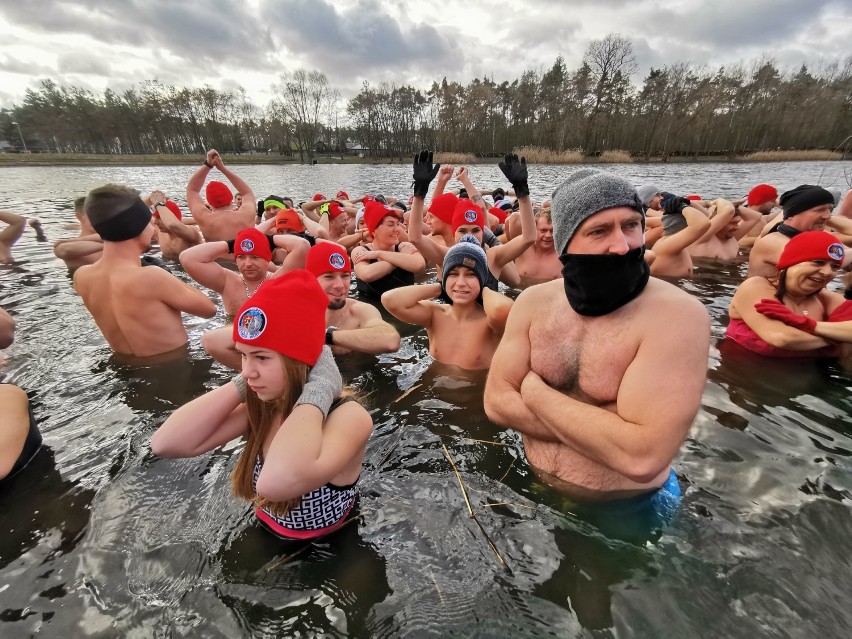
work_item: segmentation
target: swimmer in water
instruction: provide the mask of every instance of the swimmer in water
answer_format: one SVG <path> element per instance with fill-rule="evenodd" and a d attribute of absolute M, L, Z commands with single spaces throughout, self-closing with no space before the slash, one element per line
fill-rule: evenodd
<path fill-rule="evenodd" d="M 425 327 L 429 340 L 429 353 L 436 361 L 470 370 L 487 369 L 503 334 L 512 301 L 499 293 L 485 287 L 488 270 L 487 256 L 475 237 L 469 236 L 451 247 L 445 255 L 442 279 L 439 283 L 408 286 L 387 291 L 382 297 L 382 303 L 389 312 L 400 320 Z M 439 296 L 449 303 L 441 304 L 430 299 Z"/>
<path fill-rule="evenodd" d="M 675 286 L 650 277 L 644 257 L 643 206 L 634 188 L 624 179 L 595 169 L 582 169 L 575 172 L 554 191 L 552 209 L 555 246 L 563 265 L 562 279 L 528 288 L 518 297 L 509 315 L 506 331 L 494 355 L 484 394 L 485 411 L 493 422 L 522 432 L 527 461 L 542 481 L 575 501 L 609 502 L 642 496 L 656 509 L 655 499 L 677 500 L 680 490 L 671 465 L 697 412 L 705 384 L 711 319 L 701 302 Z M 659 388 L 677 388 L 668 395 L 664 412 L 646 392 L 649 379 Z M 661 330 L 659 317 L 677 318 Z"/>
<path fill-rule="evenodd" d="M 328 299 L 313 275 L 300 269 L 267 282 L 241 307 L 232 336 L 242 357 L 242 373 L 228 383 L 192 401 L 175 411 L 150 439 L 153 452 L 162 457 L 190 457 L 203 454 L 242 436 L 247 440 L 232 476 L 233 494 L 253 504 L 258 521 L 275 535 L 285 539 L 309 539 L 326 535 L 344 524 L 355 502 L 366 445 L 372 431 L 372 418 L 360 404 L 342 397 L 342 381 L 330 349 L 323 346 Z"/>
<path fill-rule="evenodd" d="M 8 211 L 0 211 L 0 221 L 8 225 L 0 231 L 0 263 L 10 264 L 14 261 L 12 257 L 11 250 L 12 246 L 18 241 L 26 227 L 27 219 L 24 217 Z"/>
<path fill-rule="evenodd" d="M 158 231 L 158 239 L 162 256 L 167 259 L 177 259 L 181 252 L 203 242 L 200 232 L 194 225 L 185 224 L 182 220 L 183 216 L 179 206 L 173 200 L 168 200 L 161 191 L 153 191 L 148 198 L 152 203 L 153 224 Z"/>
<path fill-rule="evenodd" d="M 185 349 L 188 339 L 181 312 L 208 318 L 215 314 L 216 306 L 205 294 L 160 268 L 143 268 L 139 257 L 148 247 L 154 232 L 150 210 L 135 191 L 125 186 L 111 184 L 92 190 L 87 196 L 85 206 L 88 217 L 94 229 L 103 240 L 103 256 L 94 264 L 80 267 L 74 274 L 73 284 L 113 351 L 119 354 L 146 357 L 165 354 Z"/>

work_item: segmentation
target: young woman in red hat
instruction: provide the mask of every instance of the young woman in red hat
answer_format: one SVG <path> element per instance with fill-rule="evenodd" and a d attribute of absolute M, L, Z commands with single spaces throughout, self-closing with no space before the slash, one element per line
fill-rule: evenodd
<path fill-rule="evenodd" d="M 730 322 L 725 336 L 747 349 L 765 356 L 776 357 L 822 357 L 839 355 L 842 345 L 852 343 L 852 301 L 844 299 L 843 295 L 825 289 L 841 268 L 845 253 L 843 245 L 831 234 L 824 231 L 810 231 L 797 234 L 786 245 L 777 264 L 778 275 L 770 278 L 760 276 L 750 278 L 741 284 L 732 299 L 729 310 Z"/>
<path fill-rule="evenodd" d="M 243 435 L 247 441 L 231 477 L 234 494 L 253 503 L 258 520 L 276 535 L 286 539 L 310 539 L 331 533 L 344 523 L 357 497 L 356 487 L 373 419 L 359 403 L 341 398 L 342 380 L 329 348 L 325 346 L 325 313 L 329 300 L 313 275 L 303 270 L 296 270 L 268 281 L 243 305 L 234 322 L 233 338 L 242 357 L 242 372 L 230 382 L 194 400 L 175 411 L 151 438 L 152 452 L 163 457 L 191 457 L 205 453 Z"/>

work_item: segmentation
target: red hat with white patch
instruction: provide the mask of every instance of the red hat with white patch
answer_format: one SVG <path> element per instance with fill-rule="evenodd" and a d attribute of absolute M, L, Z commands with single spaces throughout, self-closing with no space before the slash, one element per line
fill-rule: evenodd
<path fill-rule="evenodd" d="M 454 234 L 461 225 L 470 225 L 474 224 L 484 229 L 485 223 L 484 213 L 481 207 L 472 202 L 470 199 L 458 199 L 452 218 L 452 230 Z"/>
<path fill-rule="evenodd" d="M 305 269 L 318 277 L 323 274 L 330 272 L 351 272 L 352 268 L 350 259 L 345 248 L 333 242 L 320 242 L 309 249 L 305 262 Z"/>

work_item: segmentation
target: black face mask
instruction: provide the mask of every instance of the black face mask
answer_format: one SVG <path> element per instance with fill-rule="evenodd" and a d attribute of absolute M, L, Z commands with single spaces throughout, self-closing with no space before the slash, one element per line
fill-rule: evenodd
<path fill-rule="evenodd" d="M 572 309 L 580 315 L 589 316 L 600 316 L 610 313 L 636 298 L 644 289 L 650 277 L 650 269 L 644 258 L 645 246 L 641 246 L 622 255 L 612 254 L 563 254 L 559 258 L 563 266 L 562 273 L 566 295 Z"/>

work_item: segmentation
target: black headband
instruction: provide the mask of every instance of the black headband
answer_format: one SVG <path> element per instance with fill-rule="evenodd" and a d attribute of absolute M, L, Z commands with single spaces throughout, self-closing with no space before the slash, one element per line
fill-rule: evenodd
<path fill-rule="evenodd" d="M 783 209 L 783 217 L 786 219 L 813 208 L 828 204 L 834 206 L 834 199 L 831 193 L 827 190 L 819 186 L 809 185 L 801 185 L 782 194 L 779 201 Z"/>
<path fill-rule="evenodd" d="M 92 224 L 93 227 L 104 240 L 114 242 L 124 241 L 138 237 L 150 222 L 152 215 L 148 207 L 140 198 L 136 198 L 134 202 L 125 210 L 105 220 Z"/>

